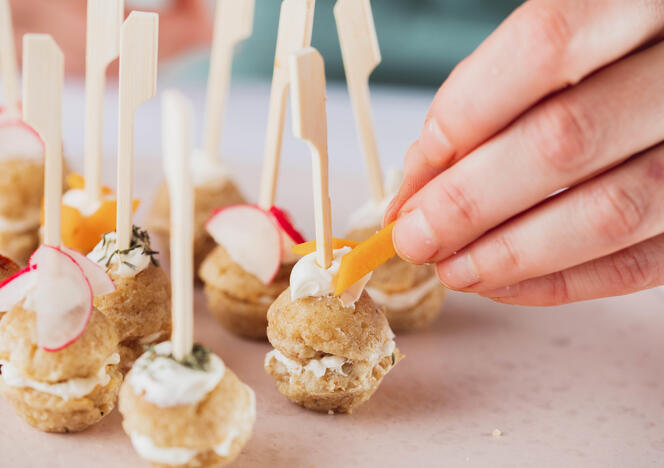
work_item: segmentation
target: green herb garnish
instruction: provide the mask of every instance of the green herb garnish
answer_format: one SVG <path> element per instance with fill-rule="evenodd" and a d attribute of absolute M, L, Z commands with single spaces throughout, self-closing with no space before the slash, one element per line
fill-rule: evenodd
<path fill-rule="evenodd" d="M 396 358 L 395 353 L 392 353 L 391 357 L 392 361 L 392 366 L 394 366 L 396 362 Z"/>
<path fill-rule="evenodd" d="M 146 359 L 153 360 L 157 357 L 160 357 L 174 360 L 183 366 L 194 370 L 203 371 L 207 371 L 210 359 L 210 350 L 199 344 L 195 343 L 192 348 L 192 352 L 182 360 L 177 360 L 172 353 L 168 355 L 157 354 L 155 350 L 155 345 L 144 345 Z"/>
<path fill-rule="evenodd" d="M 111 268 L 113 259 L 117 256 L 121 258 L 121 263 L 130 268 L 136 270 L 137 266 L 125 260 L 122 260 L 122 257 L 128 255 L 134 250 L 141 249 L 141 254 L 149 256 L 151 263 L 155 266 L 159 266 L 159 263 L 155 256 L 160 252 L 151 249 L 150 244 L 150 237 L 148 232 L 134 225 L 132 228 L 132 236 L 129 249 L 120 250 L 113 247 L 117 246 L 116 240 L 112 238 L 117 236 L 115 232 L 108 233 L 103 235 L 101 244 L 101 248 L 103 255 L 96 262 L 101 263 L 102 261 L 107 271 Z"/>
<path fill-rule="evenodd" d="M 190 368 L 194 370 L 198 370 L 203 371 L 207 370 L 210 359 L 210 351 L 201 345 L 199 344 L 194 344 L 192 351 L 189 355 L 179 362 L 184 366 Z"/>

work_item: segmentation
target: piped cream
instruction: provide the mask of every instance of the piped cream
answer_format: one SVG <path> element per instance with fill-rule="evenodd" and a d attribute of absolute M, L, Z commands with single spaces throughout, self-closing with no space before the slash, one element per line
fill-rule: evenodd
<path fill-rule="evenodd" d="M 303 297 L 320 297 L 331 296 L 334 292 L 335 279 L 340 267 L 342 257 L 351 251 L 350 246 L 333 250 L 333 259 L 329 268 L 324 268 L 318 265 L 316 251 L 303 257 L 296 263 L 292 270 L 290 278 L 290 294 L 293 301 Z M 350 287 L 350 288 L 339 296 L 339 299 L 342 303 L 344 307 L 354 307 L 371 276 L 370 272 Z"/>
<path fill-rule="evenodd" d="M 118 253 L 117 240 L 117 234 L 114 232 L 106 233 L 103 238 L 87 256 L 90 259 L 108 271 L 123 277 L 133 277 L 148 267 L 152 261 L 152 257 L 148 254 L 150 247 L 148 243 L 134 236 L 132 240 L 135 245 L 129 251 L 122 253 Z"/>
<path fill-rule="evenodd" d="M 136 361 L 131 372 L 128 377 L 128 382 L 136 394 L 141 394 L 144 399 L 161 407 L 170 407 L 183 404 L 194 404 L 202 399 L 215 388 L 224 375 L 225 371 L 225 366 L 222 360 L 211 352 L 209 356 L 209 361 L 207 370 L 193 369 L 185 366 L 170 357 L 172 346 L 170 340 L 154 346 L 154 354 L 145 353 Z"/>
<path fill-rule="evenodd" d="M 107 372 L 107 366 L 112 365 L 117 365 L 120 361 L 120 357 L 118 353 L 113 353 L 106 360 L 94 376 L 82 378 L 74 378 L 60 382 L 54 383 L 49 383 L 31 379 L 24 377 L 17 368 L 9 362 L 4 361 L 0 361 L 2 368 L 2 378 L 5 384 L 11 387 L 22 388 L 31 388 L 40 392 L 54 395 L 66 400 L 81 398 L 89 394 L 98 386 L 106 386 L 110 381 L 110 377 Z"/>

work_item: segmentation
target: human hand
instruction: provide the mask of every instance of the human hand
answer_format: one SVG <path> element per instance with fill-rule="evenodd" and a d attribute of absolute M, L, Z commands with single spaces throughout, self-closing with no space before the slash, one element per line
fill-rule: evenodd
<path fill-rule="evenodd" d="M 25 33 L 44 33 L 51 34 L 64 52 L 66 71 L 71 74 L 84 75 L 85 68 L 86 0 L 10 0 L 14 25 L 15 41 L 19 51 L 18 57 L 21 58 L 22 38 Z M 204 0 L 175 0 L 172 6 L 160 13 L 159 59 L 166 59 L 176 56 L 184 51 L 209 44 L 212 37 L 211 15 Z"/>
<path fill-rule="evenodd" d="M 435 263 L 440 280 L 452 289 L 476 292 L 501 302 L 534 305 L 552 305 L 593 298 L 626 294 L 664 283 L 664 71 L 664 2 L 643 0 L 531 0 L 515 11 L 482 45 L 453 71 L 436 95 L 418 141 L 409 148 L 405 160 L 405 178 L 400 191 L 385 215 L 386 223 L 398 218 L 394 231 L 395 246 L 402 257 L 415 263 Z"/>

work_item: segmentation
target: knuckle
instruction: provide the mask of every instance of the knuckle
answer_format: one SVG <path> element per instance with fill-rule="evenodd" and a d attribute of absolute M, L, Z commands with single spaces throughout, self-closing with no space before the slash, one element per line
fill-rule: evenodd
<path fill-rule="evenodd" d="M 563 304 L 571 302 L 572 298 L 570 294 L 570 287 L 567 278 L 563 272 L 557 272 L 547 277 L 549 284 L 549 294 L 551 305 L 558 304 Z"/>
<path fill-rule="evenodd" d="M 454 183 L 447 183 L 442 185 L 441 195 L 442 199 L 440 202 L 444 206 L 451 207 L 454 212 L 455 218 L 460 220 L 470 226 L 475 226 L 479 220 L 479 208 L 477 204 L 464 190 Z"/>
<path fill-rule="evenodd" d="M 560 74 L 564 68 L 572 36 L 572 30 L 563 10 L 558 6 L 552 3 L 545 4 L 529 2 L 515 12 L 515 25 L 520 43 L 525 46 L 527 55 L 532 61 L 536 72 Z"/>
<path fill-rule="evenodd" d="M 508 269 L 513 272 L 522 270 L 522 260 L 513 242 L 509 236 L 503 234 L 496 237 L 493 243 L 492 249 L 495 255 L 500 259 L 499 263 L 502 268 Z"/>
<path fill-rule="evenodd" d="M 530 143 L 533 154 L 542 160 L 546 170 L 552 170 L 562 173 L 568 173 L 577 171 L 590 163 L 596 151 L 595 131 L 592 119 L 582 110 L 559 97 L 546 103 L 525 122 L 524 129 L 524 142 Z"/>
<path fill-rule="evenodd" d="M 614 184 L 600 181 L 590 191 L 589 202 L 584 204 L 586 217 L 590 225 L 592 233 L 614 244 L 622 244 L 635 238 L 645 221 L 649 207 L 649 198 L 634 188 L 630 189 Z"/>
<path fill-rule="evenodd" d="M 631 248 L 620 252 L 610 257 L 609 266 L 609 273 L 607 276 L 608 286 L 613 290 L 634 291 L 644 289 L 648 287 L 655 282 L 655 268 L 647 252 L 637 248 Z"/>

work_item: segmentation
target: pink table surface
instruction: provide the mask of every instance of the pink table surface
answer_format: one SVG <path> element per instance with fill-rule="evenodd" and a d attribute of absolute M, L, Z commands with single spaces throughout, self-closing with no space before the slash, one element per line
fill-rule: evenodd
<path fill-rule="evenodd" d="M 196 339 L 212 347 L 244 381 L 256 390 L 258 415 L 253 437 L 234 466 L 241 467 L 397 467 L 401 466 L 544 467 L 655 467 L 664 465 L 664 354 L 661 349 L 664 326 L 661 298 L 653 291 L 634 296 L 545 310 L 505 307 L 476 297 L 452 294 L 440 319 L 426 332 L 398 337 L 398 345 L 407 357 L 388 375 L 374 397 L 351 415 L 324 415 L 311 413 L 287 402 L 274 388 L 271 378 L 262 370 L 263 355 L 271 348 L 265 343 L 243 341 L 224 332 L 207 313 L 200 293 L 197 297 Z M 0 467 L 132 467 L 149 466 L 138 458 L 120 427 L 121 418 L 117 410 L 93 428 L 79 434 L 62 435 L 44 434 L 29 427 L 2 401 L 0 405 Z M 498 428 L 504 435 L 496 439 L 491 433 Z"/>
<path fill-rule="evenodd" d="M 407 357 L 388 375 L 373 398 L 351 415 L 324 415 L 312 413 L 291 404 L 276 391 L 270 378 L 263 370 L 263 357 L 270 348 L 266 343 L 244 341 L 225 332 L 207 312 L 201 292 L 196 294 L 196 338 L 216 351 L 235 372 L 256 391 L 258 415 L 253 436 L 234 467 L 437 467 L 656 467 L 664 465 L 664 295 L 661 291 L 648 291 L 636 295 L 545 309 L 507 307 L 470 295 L 452 293 L 439 320 L 427 331 L 397 337 L 397 344 Z M 149 465 L 138 458 L 120 427 L 121 416 L 116 410 L 99 424 L 80 434 L 58 435 L 39 433 L 20 420 L 6 403 L 0 399 L 0 468 L 140 467 Z M 307 233 L 311 234 L 312 217 L 309 197 L 301 195 L 311 193 L 308 168 L 299 173 L 293 169 L 284 175 L 300 190 L 290 189 L 281 202 L 290 208 Z M 332 195 L 337 231 L 344 231 L 341 223 L 364 189 L 348 190 L 364 185 L 358 178 L 340 174 L 333 179 Z M 159 178 L 146 177 L 156 161 L 137 164 L 137 195 L 148 198 Z M 238 180 L 248 194 L 256 193 L 256 168 L 235 167 Z M 501 437 L 491 436 L 495 428 L 503 432 Z"/>

